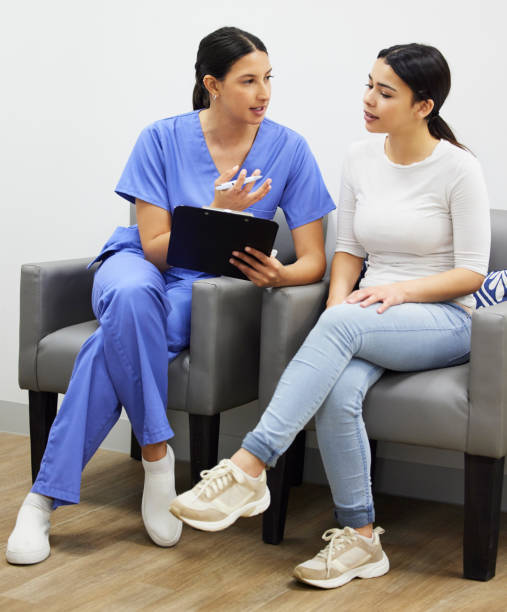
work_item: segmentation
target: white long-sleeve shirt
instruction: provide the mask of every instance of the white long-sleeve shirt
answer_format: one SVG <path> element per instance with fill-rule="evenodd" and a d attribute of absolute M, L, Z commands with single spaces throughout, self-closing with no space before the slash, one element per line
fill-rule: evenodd
<path fill-rule="evenodd" d="M 396 164 L 389 160 L 384 151 L 384 139 L 373 138 L 353 144 L 344 163 L 338 213 L 337 242 L 336 249 L 363 258 L 368 254 L 368 267 L 359 287 L 373 286 L 426 277 L 455 268 L 463 268 L 487 275 L 490 247 L 490 221 L 488 196 L 480 164 L 472 154 L 442 139 L 436 146 L 432 154 L 424 160 L 408 165 Z M 474 308 L 476 302 L 471 294 L 455 299 L 461 304 Z"/>

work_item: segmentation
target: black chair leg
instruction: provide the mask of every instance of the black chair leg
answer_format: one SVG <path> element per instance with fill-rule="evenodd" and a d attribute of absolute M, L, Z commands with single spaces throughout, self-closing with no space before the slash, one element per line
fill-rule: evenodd
<path fill-rule="evenodd" d="M 288 451 L 288 457 L 290 473 L 290 486 L 300 486 L 303 481 L 304 466 L 306 431 L 302 430 L 297 435 L 293 443 Z"/>
<path fill-rule="evenodd" d="M 38 392 L 29 390 L 29 419 L 31 458 L 32 482 L 36 479 L 46 447 L 51 426 L 56 416 L 57 410 L 57 406 L 58 394 L 50 392 Z"/>
<path fill-rule="evenodd" d="M 136 460 L 141 461 L 142 457 L 142 455 L 141 448 L 133 431 L 132 429 L 131 431 L 131 437 L 130 454 L 131 458 L 135 459 Z"/>
<path fill-rule="evenodd" d="M 290 449 L 279 458 L 275 467 L 268 470 L 267 475 L 267 482 L 271 496 L 271 502 L 269 507 L 263 514 L 262 532 L 263 542 L 275 545 L 280 543 L 283 540 L 291 478 L 290 462 L 288 457 Z"/>
<path fill-rule="evenodd" d="M 193 487 L 200 479 L 200 472 L 215 466 L 218 460 L 218 448 L 220 421 L 220 414 L 213 415 L 209 416 L 205 415 L 189 414 L 190 450 L 191 476 L 191 483 Z"/>
<path fill-rule="evenodd" d="M 303 480 L 306 431 L 302 430 L 298 434 L 286 453 L 279 458 L 275 467 L 267 470 L 267 482 L 271 496 L 271 502 L 269 508 L 263 513 L 262 536 L 265 543 L 276 545 L 283 541 L 289 494 L 291 486 L 299 486 Z"/>
<path fill-rule="evenodd" d="M 377 440 L 369 439 L 371 459 L 370 474 L 372 489 L 373 490 L 375 482 L 376 459 L 377 445 Z"/>
<path fill-rule="evenodd" d="M 463 556 L 464 578 L 485 581 L 490 580 L 495 574 L 499 532 L 501 499 L 505 458 L 497 459 L 474 455 L 465 454 L 465 513 L 463 547 Z"/>

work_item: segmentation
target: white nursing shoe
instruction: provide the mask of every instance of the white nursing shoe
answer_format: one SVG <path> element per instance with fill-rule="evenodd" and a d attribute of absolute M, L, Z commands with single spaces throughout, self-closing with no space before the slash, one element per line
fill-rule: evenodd
<path fill-rule="evenodd" d="M 175 460 L 172 448 L 167 444 L 167 455 L 158 461 L 150 462 L 142 458 L 142 463 L 145 470 L 145 476 L 142 503 L 142 517 L 147 532 L 150 537 L 158 546 L 165 547 L 173 546 L 180 540 L 182 529 L 182 522 L 169 512 L 169 507 L 176 495 L 174 473 L 174 466 Z"/>
<path fill-rule="evenodd" d="M 8 540 L 6 554 L 7 561 L 12 564 L 34 564 L 45 560 L 50 554 L 49 536 L 50 526 L 50 517 L 53 501 L 49 498 L 36 493 L 29 493 L 25 499 L 18 513 L 15 527 Z"/>

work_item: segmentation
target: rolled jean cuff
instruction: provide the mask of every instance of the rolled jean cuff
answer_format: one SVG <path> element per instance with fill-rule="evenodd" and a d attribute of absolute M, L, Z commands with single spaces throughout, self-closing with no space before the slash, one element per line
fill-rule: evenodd
<path fill-rule="evenodd" d="M 335 507 L 334 514 L 337 521 L 342 527 L 348 526 L 354 528 L 359 528 L 374 522 L 375 518 L 374 506 L 370 506 L 362 509 L 352 510 L 348 509 L 346 510 Z"/>
<path fill-rule="evenodd" d="M 279 457 L 279 454 L 275 452 L 253 432 L 249 432 L 243 440 L 241 447 L 243 448 L 255 456 L 269 467 L 274 467 Z"/>

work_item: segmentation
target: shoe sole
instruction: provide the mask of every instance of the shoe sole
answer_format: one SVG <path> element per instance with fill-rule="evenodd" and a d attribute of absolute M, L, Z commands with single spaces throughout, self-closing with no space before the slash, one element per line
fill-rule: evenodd
<path fill-rule="evenodd" d="M 171 512 L 181 520 L 190 526 L 196 529 L 211 532 L 223 530 L 231 525 L 240 517 L 251 517 L 262 513 L 270 506 L 270 492 L 266 486 L 266 491 L 262 499 L 249 503 L 233 512 L 220 521 L 203 521 L 187 518 L 181 514 L 177 508 L 171 508 Z"/>
<path fill-rule="evenodd" d="M 182 524 L 180 523 L 178 527 L 177 531 L 174 537 L 170 540 L 164 540 L 160 538 L 152 531 L 147 527 L 145 522 L 145 528 L 151 540 L 156 544 L 161 547 L 171 547 L 176 545 L 179 541 L 181 537 L 182 529 Z"/>
<path fill-rule="evenodd" d="M 152 541 L 160 547 L 171 547 L 177 544 L 181 537 L 182 529 L 181 521 L 174 536 L 174 537 L 169 540 L 162 539 L 148 527 L 145 517 L 145 499 L 143 494 L 141 510 L 142 517 L 145 529 Z M 172 499 L 176 498 L 176 493 L 174 479 L 174 469 L 175 459 L 174 452 L 168 444 L 167 452 L 171 454 L 173 469 L 172 475 L 173 473 L 172 481 L 170 486 L 171 490 Z"/>
<path fill-rule="evenodd" d="M 390 568 L 389 561 L 385 553 L 383 551 L 381 560 L 375 563 L 367 564 L 358 568 L 354 568 L 345 572 L 337 578 L 321 580 L 306 579 L 295 571 L 293 576 L 300 581 L 320 588 L 329 589 L 340 587 L 349 582 L 356 577 L 365 579 L 379 577 L 387 573 Z"/>
<path fill-rule="evenodd" d="M 9 563 L 17 565 L 29 565 L 39 563 L 43 561 L 49 557 L 50 553 L 50 547 L 48 546 L 47 548 L 41 549 L 37 551 L 25 552 L 15 552 L 8 549 L 6 551 L 6 559 Z"/>

